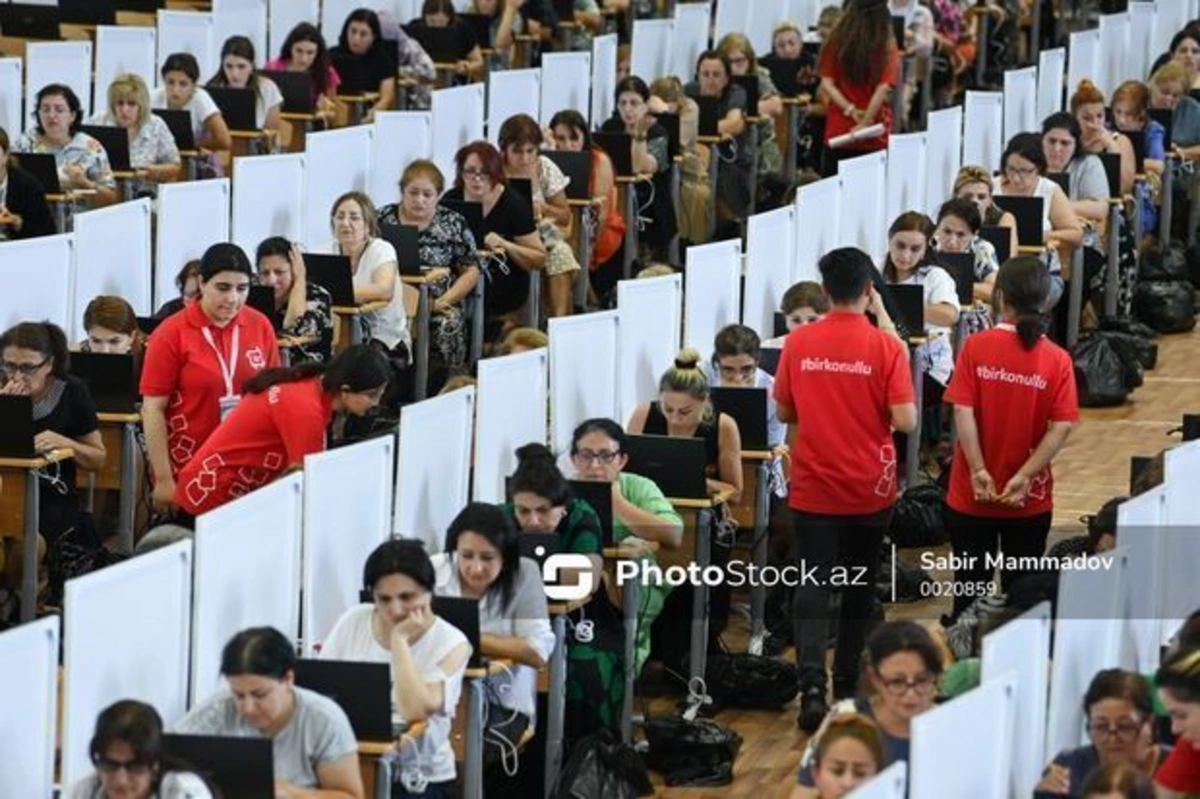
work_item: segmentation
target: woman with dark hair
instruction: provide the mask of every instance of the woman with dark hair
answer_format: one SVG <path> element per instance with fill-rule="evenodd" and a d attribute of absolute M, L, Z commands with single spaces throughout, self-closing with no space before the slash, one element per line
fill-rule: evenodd
<path fill-rule="evenodd" d="M 270 71 L 308 72 L 312 81 L 312 100 L 314 109 L 321 114 L 332 114 L 336 107 L 335 99 L 341 79 L 331 63 L 325 40 L 319 28 L 308 22 L 299 22 L 287 35 L 277 57 L 266 62 L 264 69 Z"/>
<path fill-rule="evenodd" d="M 1042 139 L 1048 174 L 1066 174 L 1068 178 L 1068 194 L 1076 214 L 1101 224 L 1107 217 L 1109 187 L 1105 167 L 1098 157 L 1085 151 L 1081 144 L 1082 130 L 1076 118 L 1067 112 L 1058 112 L 1048 116 L 1042 123 Z M 1085 231 L 1085 243 L 1095 247 L 1096 235 L 1094 231 Z"/>
<path fill-rule="evenodd" d="M 87 338 L 79 345 L 79 351 L 104 354 L 133 354 L 140 357 L 145 347 L 145 340 L 138 327 L 136 314 L 127 301 L 119 296 L 101 295 L 92 299 L 85 308 L 82 321 Z"/>
<path fill-rule="evenodd" d="M 999 263 L 994 246 L 978 235 L 982 225 L 982 218 L 976 203 L 970 200 L 956 197 L 942 204 L 938 211 L 933 245 L 937 252 L 956 253 L 971 253 L 974 258 L 975 283 L 973 289 L 973 299 L 983 303 L 990 303 Z"/>
<path fill-rule="evenodd" d="M 202 778 L 188 770 L 186 766 L 173 758 L 164 750 L 162 721 L 157 711 L 150 705 L 134 700 L 121 700 L 105 708 L 97 718 L 94 734 L 89 745 L 89 754 L 96 771 L 73 785 L 64 795 L 66 799 L 212 799 L 212 794 Z"/>
<path fill-rule="evenodd" d="M 273 746 L 275 797 L 297 798 L 316 795 L 330 799 L 363 799 L 364 793 L 354 733 L 344 712 L 332 699 L 295 685 L 296 652 L 293 642 L 273 627 L 256 627 L 237 633 L 226 645 L 222 653 L 220 672 L 226 679 L 229 688 L 194 706 L 172 731 L 180 734 L 271 739 Z"/>
<path fill-rule="evenodd" d="M 256 55 L 253 43 L 247 36 L 235 35 L 225 40 L 220 51 L 221 67 L 206 85 L 210 88 L 237 88 L 254 90 L 256 102 L 256 127 L 260 130 L 278 131 L 280 124 L 280 114 L 283 98 L 278 86 L 269 78 L 259 75 L 256 68 Z"/>
<path fill-rule="evenodd" d="M 99 141 L 79 130 L 84 120 L 79 98 L 68 85 L 53 83 L 45 86 L 36 93 L 35 124 L 24 132 L 13 145 L 13 153 L 54 154 L 62 188 L 95 191 L 90 204 L 97 206 L 109 205 L 118 201 L 116 184 L 106 151 Z"/>
<path fill-rule="evenodd" d="M 19 240 L 54 234 L 56 230 L 54 221 L 45 197 L 45 190 L 31 174 L 20 167 L 17 159 L 13 157 L 8 133 L 0 127 L 0 240 Z"/>
<path fill-rule="evenodd" d="M 752 165 L 747 138 L 753 133 L 745 119 L 752 110 L 748 108 L 748 98 L 743 87 L 733 82 L 733 69 L 726 55 L 718 50 L 709 50 L 701 53 L 697 60 L 695 79 L 685 86 L 685 93 L 698 103 L 715 100 L 718 120 L 716 134 L 726 141 L 712 146 L 711 157 L 719 158 L 718 185 L 712 189 L 716 194 L 718 216 L 723 221 L 741 220 L 748 212 L 756 176 L 750 174 Z"/>
<path fill-rule="evenodd" d="M 327 428 L 339 412 L 363 417 L 380 403 L 390 375 L 390 366 L 382 354 L 366 344 L 349 347 L 328 362 L 308 362 L 293 367 L 265 370 L 243 382 L 244 399 L 179 472 L 174 503 L 192 516 L 207 512 L 274 480 L 282 474 L 302 468 L 305 456 L 325 450 Z"/>
<path fill-rule="evenodd" d="M 200 267 L 201 261 L 197 259 L 191 259 L 182 266 L 173 281 L 180 295 L 167 301 L 154 313 L 154 319 L 163 320 L 183 309 L 200 295 Z"/>
<path fill-rule="evenodd" d="M 337 45 L 330 50 L 330 57 L 336 60 L 340 57 L 353 61 L 364 77 L 366 85 L 378 91 L 378 98 L 368 111 L 364 121 L 371 122 L 376 111 L 389 110 L 395 105 L 397 68 L 394 49 L 391 54 L 383 38 L 378 13 L 367 8 L 357 8 L 348 15 L 340 33 Z"/>
<path fill-rule="evenodd" d="M 426 726 L 424 733 L 416 737 L 401 735 L 396 751 L 401 775 L 419 773 L 428 783 L 422 792 L 407 791 L 403 780 L 392 786 L 395 799 L 451 799 L 455 794 L 455 755 L 450 743 L 451 724 L 460 698 L 462 679 L 472 648 L 463 634 L 455 626 L 433 614 L 432 605 L 436 579 L 433 565 L 420 542 L 394 538 L 379 545 L 366 560 L 363 572 L 363 603 L 343 612 L 319 650 L 321 659 L 382 663 L 390 665 L 394 689 L 392 704 L 394 716 L 401 723 L 424 719 Z"/>
<path fill-rule="evenodd" d="M 1073 364 L 1070 355 L 1044 336 L 1042 311 L 1049 291 L 1049 276 L 1040 260 L 1025 256 L 1006 261 L 998 273 L 995 290 L 1002 321 L 994 328 L 969 337 L 962 346 L 954 374 L 943 399 L 953 405 L 957 438 L 947 497 L 946 524 L 954 551 L 968 565 L 955 570 L 953 619 L 982 594 L 995 594 L 990 557 L 1001 551 L 1006 557 L 1039 556 L 1043 553 L 1053 514 L 1051 463 L 1079 417 Z M 1024 572 L 1001 567 L 1000 584 L 1004 592 Z"/>
<path fill-rule="evenodd" d="M 284 335 L 309 342 L 292 347 L 293 361 L 324 361 L 330 357 L 333 327 L 331 296 L 325 288 L 307 280 L 304 259 L 298 245 L 280 236 L 273 236 L 264 240 L 257 246 L 255 258 L 258 272 L 258 283 L 274 291 L 274 325 Z"/>
<path fill-rule="evenodd" d="M 579 111 L 569 109 L 558 112 L 551 118 L 549 127 L 553 137 L 553 148 L 562 151 L 584 151 L 590 153 L 592 168 L 588 195 L 593 198 L 594 218 L 600 221 L 592 245 L 590 270 L 606 262 L 618 252 L 624 240 L 626 225 L 623 216 L 617 211 L 618 201 L 615 174 L 611 160 L 605 151 L 594 143 L 586 120 Z"/>
<path fill-rule="evenodd" d="M 160 72 L 162 84 L 149 95 L 151 108 L 188 111 L 190 115 L 196 144 L 209 150 L 226 151 L 230 149 L 232 141 L 227 125 L 218 107 L 207 90 L 199 86 L 200 75 L 198 62 L 190 52 L 171 53 L 164 62 Z"/>
<path fill-rule="evenodd" d="M 456 46 L 454 70 L 457 75 L 466 77 L 481 71 L 483 67 L 483 58 L 479 43 L 472 28 L 459 18 L 454 3 L 449 0 L 424 0 L 421 9 L 421 16 L 409 23 L 406 27 L 406 31 L 415 38 L 420 38 L 420 31 L 424 29 L 451 29 Z"/>
<path fill-rule="evenodd" d="M 757 333 L 750 327 L 738 324 L 731 324 L 719 330 L 714 340 L 711 362 L 705 365 L 704 370 L 709 383 L 712 387 L 738 387 L 764 389 L 767 393 L 767 415 L 768 443 L 773 448 L 786 448 L 787 426 L 777 418 L 773 394 L 774 378 L 759 366 L 762 343 Z"/>

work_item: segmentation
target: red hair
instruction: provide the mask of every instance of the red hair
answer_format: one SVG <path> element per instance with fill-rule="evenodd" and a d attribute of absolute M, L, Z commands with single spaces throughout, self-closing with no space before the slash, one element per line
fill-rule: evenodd
<path fill-rule="evenodd" d="M 1091 80 L 1084 79 L 1079 84 L 1076 90 L 1070 100 L 1070 109 L 1072 115 L 1076 114 L 1080 106 L 1091 104 L 1105 104 L 1105 98 L 1103 94 Z"/>
<path fill-rule="evenodd" d="M 475 155 L 480 161 L 483 169 L 494 184 L 506 185 L 507 181 L 500 153 L 491 143 L 483 140 L 476 140 L 465 145 L 456 153 L 455 160 L 456 167 L 455 188 L 463 188 L 463 182 L 462 174 L 466 161 L 471 155 Z"/>

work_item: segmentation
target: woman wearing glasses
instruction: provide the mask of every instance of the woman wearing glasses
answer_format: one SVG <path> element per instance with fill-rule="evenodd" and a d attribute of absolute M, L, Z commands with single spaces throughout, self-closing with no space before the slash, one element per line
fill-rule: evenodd
<path fill-rule="evenodd" d="M 97 718 L 95 730 L 89 746 L 89 753 L 96 772 L 78 782 L 65 794 L 66 799 L 211 799 L 212 795 L 204 780 L 177 762 L 164 750 L 162 721 L 157 711 L 150 705 L 135 700 L 121 700 L 104 709 Z"/>
<path fill-rule="evenodd" d="M 362 315 L 371 341 L 377 342 L 391 354 L 404 344 L 403 357 L 407 360 L 410 338 L 399 275 L 397 255 L 393 246 L 380 237 L 376 211 L 369 197 L 362 192 L 350 191 L 338 197 L 331 210 L 331 224 L 335 237 L 332 253 L 349 257 L 352 275 L 354 299 L 358 304 L 375 303 L 383 306 Z"/>
<path fill-rule="evenodd" d="M 774 378 L 759 366 L 761 343 L 759 336 L 752 328 L 738 324 L 733 324 L 720 329 L 714 340 L 712 361 L 705 369 L 706 376 L 713 387 L 736 387 L 765 389 L 767 393 L 767 420 L 768 442 L 773 449 L 786 446 L 787 426 L 777 418 L 773 394 Z"/>
<path fill-rule="evenodd" d="M 1116 668 L 1099 671 L 1091 682 L 1082 701 L 1091 744 L 1060 752 L 1047 767 L 1035 790 L 1036 799 L 1056 796 L 1083 797 L 1082 784 L 1089 773 L 1101 767 L 1121 765 L 1134 768 L 1147 775 L 1152 775 L 1171 749 L 1155 743 L 1153 725 L 1154 720 L 1150 684 L 1142 675 Z"/>

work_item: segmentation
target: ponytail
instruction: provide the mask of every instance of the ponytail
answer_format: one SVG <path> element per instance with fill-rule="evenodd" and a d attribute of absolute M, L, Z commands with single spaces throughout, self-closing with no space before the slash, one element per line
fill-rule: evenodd
<path fill-rule="evenodd" d="M 264 369 L 245 381 L 243 385 L 243 393 L 248 395 L 263 393 L 273 386 L 288 383 L 298 382 L 325 374 L 326 368 L 325 363 L 308 361 L 289 367 L 280 367 Z"/>
<path fill-rule="evenodd" d="M 1016 331 L 1024 349 L 1031 350 L 1042 336 L 1045 330 L 1044 321 L 1042 315 L 1023 315 L 1016 318 Z"/>
<path fill-rule="evenodd" d="M 331 394 L 343 388 L 353 392 L 368 391 L 386 386 L 390 377 L 390 367 L 385 357 L 369 345 L 354 345 L 327 362 L 305 362 L 289 367 L 265 369 L 243 383 L 243 392 L 247 394 L 259 394 L 276 385 L 297 382 L 321 376 L 322 390 Z"/>
<path fill-rule="evenodd" d="M 1048 268 L 1041 260 L 1032 256 L 1021 256 L 1007 261 L 1001 266 L 996 279 L 993 303 L 1016 328 L 1023 347 L 1028 350 L 1032 349 L 1041 338 L 1045 330 L 1044 310 L 1050 289 L 1050 280 Z"/>

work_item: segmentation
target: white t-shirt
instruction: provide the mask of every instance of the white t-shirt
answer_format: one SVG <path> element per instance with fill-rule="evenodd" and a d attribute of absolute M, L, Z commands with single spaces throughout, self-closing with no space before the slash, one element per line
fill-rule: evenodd
<path fill-rule="evenodd" d="M 465 636 L 450 623 L 437 618 L 431 628 L 409 648 L 423 681 L 443 684 L 444 705 L 440 713 L 432 714 L 425 719 L 427 729 L 416 741 L 416 750 L 406 743 L 399 752 L 402 768 L 418 767 L 432 783 L 456 779 L 454 754 L 449 739 L 452 721 L 459 701 L 466 658 L 459 669 L 450 673 L 443 672 L 439 664 L 453 649 L 467 643 Z M 319 657 L 323 659 L 393 664 L 392 652 L 379 645 L 372 632 L 373 604 L 357 605 L 342 615 L 322 645 Z M 393 717 L 400 722 L 407 721 L 394 709 Z"/>
<path fill-rule="evenodd" d="M 280 106 L 283 101 L 283 96 L 276 83 L 269 78 L 258 75 L 258 89 L 256 93 L 256 125 L 260 130 L 264 128 L 267 114 L 272 108 Z"/>
<path fill-rule="evenodd" d="M 220 113 L 219 109 L 209 93 L 203 87 L 196 87 L 191 98 L 182 108 L 190 113 L 192 121 L 193 134 L 197 139 L 203 134 L 205 121 L 214 114 Z M 152 92 L 150 98 L 150 104 L 152 108 L 163 109 L 169 109 L 165 87 L 159 87 Z"/>
<path fill-rule="evenodd" d="M 158 791 L 152 794 L 150 799 L 212 799 L 212 794 L 201 778 L 191 772 L 167 772 L 161 779 Z M 64 795 L 64 799 L 105 799 L 105 795 L 99 775 L 93 774 L 75 783 Z"/>
<path fill-rule="evenodd" d="M 371 337 L 380 340 L 391 350 L 400 342 L 408 344 L 410 340 L 403 298 L 403 289 L 398 270 L 398 260 L 394 247 L 383 238 L 375 238 L 369 242 L 360 259 L 357 270 L 353 273 L 353 285 L 356 289 L 371 286 L 374 270 L 391 261 L 391 268 L 396 274 L 395 286 L 391 301 L 383 308 L 363 315 Z M 339 246 L 335 241 L 330 250 L 334 254 L 340 254 Z"/>
<path fill-rule="evenodd" d="M 923 299 L 926 306 L 944 303 L 959 309 L 957 289 L 954 278 L 941 267 L 934 265 L 918 268 L 908 279 L 898 281 L 897 285 L 921 285 L 923 289 Z M 950 334 L 952 329 L 941 325 L 932 324 L 927 321 L 924 329 L 931 340 L 920 349 L 927 354 L 926 371 L 931 377 L 943 385 L 947 384 L 954 367 L 953 350 Z"/>

